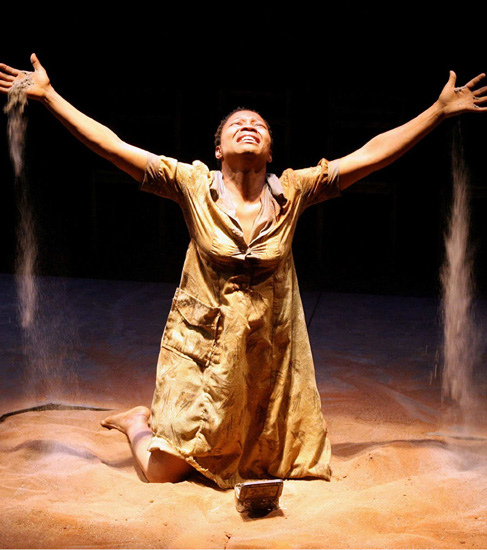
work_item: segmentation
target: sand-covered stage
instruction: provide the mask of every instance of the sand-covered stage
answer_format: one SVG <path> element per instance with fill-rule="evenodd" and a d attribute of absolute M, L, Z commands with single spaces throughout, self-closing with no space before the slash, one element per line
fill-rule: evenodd
<path fill-rule="evenodd" d="M 138 404 L 150 404 L 160 338 L 174 289 L 171 285 L 107 281 L 48 279 L 42 285 L 51 306 L 44 320 L 43 339 L 53 338 L 45 353 L 54 366 L 52 375 L 32 371 L 26 364 L 16 313 L 15 283 L 12 276 L 0 276 L 0 416 L 0 499 L 0 548 L 487 548 L 487 430 L 480 411 L 476 429 L 465 434 L 445 423 L 445 404 L 441 401 L 439 352 L 441 336 L 437 301 L 432 298 L 371 296 L 345 294 L 303 293 L 321 396 L 333 447 L 333 481 L 286 481 L 278 510 L 265 517 L 252 519 L 236 511 L 233 491 L 221 491 L 199 476 L 176 485 L 150 485 L 140 478 L 124 435 L 101 428 L 100 421 L 107 413 L 96 408 L 119 410 Z M 20 411 L 45 403 L 61 403 L 82 408 Z M 38 381 L 44 376 L 53 380 L 53 388 Z M 60 364 L 65 366 L 62 376 L 55 376 Z M 485 378 L 479 377 L 476 386 L 482 388 Z"/>

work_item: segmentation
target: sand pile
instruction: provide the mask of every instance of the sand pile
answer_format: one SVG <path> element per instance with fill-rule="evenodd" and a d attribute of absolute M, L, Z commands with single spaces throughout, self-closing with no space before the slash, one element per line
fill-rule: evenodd
<path fill-rule="evenodd" d="M 99 427 L 106 412 L 86 409 L 35 411 L 8 416 L 0 424 L 0 497 L 3 505 L 0 523 L 0 547 L 7 548 L 478 548 L 487 547 L 487 442 L 482 439 L 482 425 L 468 438 L 443 424 L 440 381 L 434 375 L 437 304 L 427 299 L 337 295 L 322 295 L 310 328 L 324 413 L 329 425 L 334 455 L 332 481 L 286 481 L 278 510 L 263 518 L 253 519 L 236 512 L 233 491 L 221 491 L 200 476 L 176 485 L 151 485 L 140 479 L 124 435 Z M 165 285 L 95 281 L 68 281 L 65 286 L 75 314 L 72 320 L 80 336 L 76 367 L 80 384 L 76 403 L 115 409 L 150 402 L 160 332 L 173 289 Z M 3 414 L 28 406 L 21 365 L 21 353 L 14 324 L 6 321 L 16 300 L 13 279 L 2 277 L 2 305 L 0 393 Z M 304 300 L 314 308 L 316 297 L 310 294 Z"/>

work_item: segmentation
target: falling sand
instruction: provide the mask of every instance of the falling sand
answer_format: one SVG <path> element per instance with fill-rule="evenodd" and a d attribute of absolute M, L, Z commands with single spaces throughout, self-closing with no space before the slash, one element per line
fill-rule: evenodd
<path fill-rule="evenodd" d="M 14 170 L 17 195 L 19 216 L 17 245 L 18 249 L 16 265 L 17 281 L 19 289 L 19 308 L 21 324 L 24 329 L 29 330 L 33 327 L 37 305 L 37 290 L 35 280 L 35 268 L 38 254 L 35 227 L 34 215 L 28 195 L 28 189 L 24 169 L 24 161 L 25 139 L 27 124 L 27 119 L 25 115 L 25 109 L 28 103 L 25 91 L 33 82 L 28 74 L 24 79 L 16 82 L 9 91 L 8 98 L 4 111 L 8 116 L 7 128 L 8 132 L 10 156 Z"/>
<path fill-rule="evenodd" d="M 18 213 L 17 236 L 16 277 L 18 316 L 22 332 L 25 378 L 24 389 L 36 406 L 40 402 L 48 400 L 67 392 L 71 398 L 75 398 L 77 382 L 71 366 L 75 358 L 73 344 L 76 339 L 75 325 L 67 319 L 69 309 L 62 293 L 62 282 L 46 279 L 39 276 L 37 270 L 39 247 L 37 236 L 38 231 L 33 202 L 30 195 L 29 183 L 25 171 L 25 148 L 27 124 L 26 109 L 28 102 L 26 91 L 32 84 L 30 73 L 26 73 L 23 79 L 16 81 L 9 92 L 4 111 L 7 115 L 7 128 L 10 156 L 14 170 Z"/>
<path fill-rule="evenodd" d="M 470 217 L 468 183 L 468 171 L 465 163 L 459 122 L 454 129 L 452 152 L 452 164 L 453 192 L 448 231 L 445 237 L 445 261 L 441 274 L 443 293 L 442 308 L 444 333 L 443 350 L 442 394 L 446 405 L 447 421 L 467 431 L 483 420 L 474 379 L 475 370 L 480 360 L 479 329 L 475 316 L 475 294 L 473 254 L 469 238 Z"/>

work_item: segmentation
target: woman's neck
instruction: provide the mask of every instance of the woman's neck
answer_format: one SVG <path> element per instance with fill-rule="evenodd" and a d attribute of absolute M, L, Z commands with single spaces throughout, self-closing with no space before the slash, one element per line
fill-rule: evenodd
<path fill-rule="evenodd" d="M 249 203 L 254 203 L 259 201 L 266 181 L 266 171 L 265 169 L 258 171 L 250 170 L 246 171 L 238 170 L 232 170 L 228 165 L 223 165 L 222 168 L 224 183 L 228 190 L 239 198 L 244 202 Z"/>

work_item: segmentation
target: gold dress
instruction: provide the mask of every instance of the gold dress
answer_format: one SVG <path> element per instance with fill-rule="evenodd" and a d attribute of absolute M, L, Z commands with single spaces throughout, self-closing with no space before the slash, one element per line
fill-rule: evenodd
<path fill-rule="evenodd" d="M 230 488 L 242 481 L 276 477 L 285 479 L 311 477 L 330 479 L 330 447 L 316 383 L 312 355 L 291 250 L 292 239 L 299 216 L 310 205 L 339 195 L 337 162 L 322 160 L 316 167 L 300 170 L 286 170 L 279 179 L 270 173 L 262 196 L 260 213 L 255 222 L 249 245 L 245 241 L 231 199 L 225 188 L 221 172 L 211 170 L 198 160 L 189 165 L 167 157 L 149 154 L 146 173 L 140 189 L 177 201 L 182 209 L 191 237 L 180 282 L 175 294 L 162 338 L 151 415 L 152 440 L 149 449 L 174 450 L 200 472 L 223 488 Z"/>

